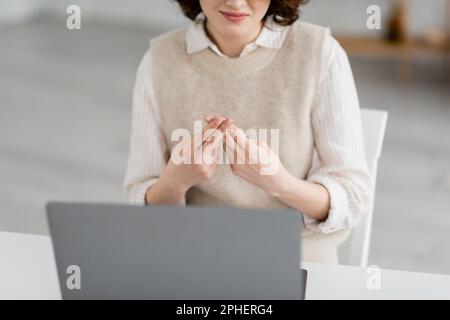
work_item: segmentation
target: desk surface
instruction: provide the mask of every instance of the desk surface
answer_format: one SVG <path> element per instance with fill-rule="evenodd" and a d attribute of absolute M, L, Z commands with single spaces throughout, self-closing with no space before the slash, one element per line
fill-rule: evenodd
<path fill-rule="evenodd" d="M 308 277 L 306 295 L 306 299 L 450 299 L 450 276 L 380 269 L 380 289 L 369 289 L 367 283 L 374 274 L 367 269 L 351 266 L 333 265 L 305 262 L 303 267 L 308 270 Z M 0 232 L 0 299 L 61 299 L 50 237 L 44 236 L 4 232 Z"/>

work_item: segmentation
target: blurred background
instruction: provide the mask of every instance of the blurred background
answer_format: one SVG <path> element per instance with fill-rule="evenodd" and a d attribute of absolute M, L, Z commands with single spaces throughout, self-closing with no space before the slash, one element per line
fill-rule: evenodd
<path fill-rule="evenodd" d="M 122 186 L 128 152 L 131 112 L 131 95 L 137 67 L 152 37 L 188 23 L 171 0 L 0 0 L 0 230 L 42 234 L 48 233 L 44 211 L 47 200 L 127 202 Z M 450 28 L 450 5 L 448 0 L 339 0 L 312 0 L 303 9 L 302 20 L 330 27 L 349 54 L 360 98 L 361 107 L 388 110 L 389 118 L 383 151 L 379 164 L 371 250 L 369 262 L 385 268 L 450 274 L 450 56 L 448 43 Z M 369 30 L 366 25 L 368 6 L 374 4 L 381 8 L 382 30 Z M 67 30 L 67 7 L 73 4 L 81 6 L 81 30 Z"/>

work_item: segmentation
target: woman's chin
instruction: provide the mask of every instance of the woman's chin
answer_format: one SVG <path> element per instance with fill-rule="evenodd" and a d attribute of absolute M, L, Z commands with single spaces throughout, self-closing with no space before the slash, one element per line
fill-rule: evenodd
<path fill-rule="evenodd" d="M 230 25 L 223 28 L 221 33 L 224 37 L 229 38 L 238 38 L 245 37 L 249 32 L 248 28 L 246 26 L 242 25 L 238 25 L 234 24 L 236 25 Z"/>

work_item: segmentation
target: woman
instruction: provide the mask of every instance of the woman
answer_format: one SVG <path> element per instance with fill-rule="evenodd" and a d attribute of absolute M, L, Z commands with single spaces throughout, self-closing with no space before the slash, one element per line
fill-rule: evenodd
<path fill-rule="evenodd" d="M 132 133 L 129 160 L 124 185 L 133 203 L 277 208 L 290 207 L 302 213 L 305 228 L 302 233 L 303 260 L 337 263 L 337 248 L 347 237 L 366 209 L 369 200 L 370 178 L 365 158 L 358 98 L 348 58 L 328 29 L 299 21 L 299 10 L 305 0 L 177 0 L 185 15 L 193 21 L 189 27 L 163 35 L 153 40 L 139 67 L 133 97 Z M 208 139 L 206 134 L 194 135 L 202 141 L 200 145 L 192 138 L 176 143 L 171 138 L 175 130 L 182 128 L 192 131 L 194 120 L 205 120 L 206 129 L 222 132 L 223 139 Z M 249 128 L 279 130 L 279 151 L 275 152 L 270 146 L 243 134 Z M 216 156 L 222 147 L 229 156 L 239 154 L 241 159 L 255 159 L 260 150 L 267 150 L 268 162 L 258 160 L 218 165 Z M 210 161 L 187 163 L 174 162 L 174 147 L 189 146 L 189 152 L 175 153 L 189 160 L 198 153 Z M 269 163 L 279 169 L 273 174 L 261 174 L 261 168 Z M 234 139 L 223 132 L 234 131 Z"/>

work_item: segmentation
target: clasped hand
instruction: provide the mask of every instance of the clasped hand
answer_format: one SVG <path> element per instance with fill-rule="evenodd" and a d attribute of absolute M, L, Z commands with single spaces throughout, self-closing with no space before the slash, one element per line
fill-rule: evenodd
<path fill-rule="evenodd" d="M 272 194 L 276 194 L 278 189 L 282 188 L 289 175 L 288 171 L 283 166 L 278 156 L 265 141 L 253 139 L 245 135 L 244 131 L 236 126 L 232 119 L 219 116 L 204 116 L 207 126 L 202 130 L 201 136 L 183 140 L 174 147 L 166 172 L 166 180 L 170 175 L 184 191 L 212 177 L 220 163 L 219 156 L 222 148 L 229 160 L 230 168 L 233 174 L 263 189 Z"/>

